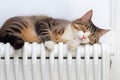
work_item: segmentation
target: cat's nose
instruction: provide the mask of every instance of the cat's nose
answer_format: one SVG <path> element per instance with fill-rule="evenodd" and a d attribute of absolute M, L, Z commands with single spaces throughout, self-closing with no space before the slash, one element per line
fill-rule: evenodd
<path fill-rule="evenodd" d="M 83 39 L 86 39 L 88 37 L 84 36 L 83 35 Z"/>
<path fill-rule="evenodd" d="M 82 40 L 88 38 L 85 36 L 83 36 L 78 39 Z"/>

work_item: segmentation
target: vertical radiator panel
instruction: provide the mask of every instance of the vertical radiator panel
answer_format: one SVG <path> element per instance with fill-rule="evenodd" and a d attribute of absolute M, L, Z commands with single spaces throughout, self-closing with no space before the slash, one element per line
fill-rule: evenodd
<path fill-rule="evenodd" d="M 89 50 L 90 46 L 89 45 L 85 45 L 85 51 L 84 49 L 85 57 L 85 80 L 89 80 L 89 76 L 90 64 L 90 53 L 89 55 L 90 51 L 90 48 Z"/>
<path fill-rule="evenodd" d="M 4 54 L 5 48 L 4 49 L 4 44 L 2 43 L 0 43 L 0 55 L 1 53 L 0 58 L 0 80 L 4 79 L 5 80 L 5 72 L 4 65 L 4 61 L 1 59 L 3 54 Z"/>
<path fill-rule="evenodd" d="M 36 68 L 36 62 L 37 56 L 36 55 L 37 51 L 36 53 L 37 48 L 37 44 L 35 43 L 33 43 L 32 46 L 32 54 L 33 52 L 32 57 L 32 80 L 36 80 L 37 78 L 37 76 L 36 71 L 37 71 Z"/>
<path fill-rule="evenodd" d="M 19 62 L 19 57 L 14 53 L 15 54 L 14 59 L 14 73 L 15 75 L 14 76 L 15 80 L 20 80 L 19 77 L 19 65 L 17 64 L 19 64 L 18 60 Z"/>
<path fill-rule="evenodd" d="M 59 80 L 64 80 L 63 75 L 63 52 L 64 54 L 63 47 L 63 43 L 59 43 L 58 48 L 58 52 L 59 50 L 58 54 L 59 52 L 58 56 L 59 64 L 58 62 L 59 72 Z"/>
<path fill-rule="evenodd" d="M 50 80 L 54 80 L 54 49 L 51 53 L 50 51 Z"/>
<path fill-rule="evenodd" d="M 79 46 L 76 53 L 76 80 L 80 80 L 81 76 L 81 53 L 83 53 L 83 49 L 82 51 L 81 46 Z M 81 49 L 81 50 L 80 51 L 80 49 Z"/>
<path fill-rule="evenodd" d="M 29 43 L 27 41 L 22 49 L 16 51 L 11 47 L 9 43 L 6 44 L 0 43 L 0 80 L 109 80 L 109 68 L 111 52 L 109 51 L 111 51 L 108 45 L 104 44 L 100 44 L 100 43 L 92 45 L 80 45 L 76 51 L 70 51 L 67 49 L 67 45 L 62 43 L 56 44 L 55 49 L 52 51 L 47 51 L 44 46 L 42 42 L 42 44 L 33 43 L 31 44 Z"/>
<path fill-rule="evenodd" d="M 101 45 L 102 49 L 102 80 L 109 80 L 109 75 L 106 74 L 109 74 L 110 60 L 109 56 L 110 58 L 109 53 L 109 47 L 106 45 L 101 44 L 103 45 Z"/>
<path fill-rule="evenodd" d="M 10 67 L 9 63 L 10 59 L 9 57 L 10 49 L 10 44 L 8 42 L 5 46 L 6 50 L 5 48 L 5 70 L 6 76 L 6 80 L 9 80 L 10 78 L 10 72 L 9 67 Z"/>
<path fill-rule="evenodd" d="M 46 80 L 45 77 L 46 79 L 45 72 L 45 55 L 46 51 L 45 53 L 45 48 L 43 44 L 41 44 L 41 80 Z"/>
<path fill-rule="evenodd" d="M 98 80 L 99 67 L 98 54 L 99 53 L 101 52 L 100 47 L 99 48 L 98 44 L 94 44 L 93 47 L 93 54 L 94 52 L 93 57 L 94 57 L 93 61 L 93 65 L 94 71 L 93 70 L 94 74 L 93 73 L 94 76 L 94 80 Z"/>
<path fill-rule="evenodd" d="M 68 74 L 67 72 L 68 76 L 68 80 L 72 80 L 72 54 L 68 49 L 67 52 L 67 68 L 68 72 L 67 70 Z"/>
<path fill-rule="evenodd" d="M 27 77 L 28 77 L 27 74 L 27 51 L 28 53 L 27 49 L 28 51 L 27 46 L 28 43 L 25 43 L 25 45 L 23 49 L 23 70 L 24 80 L 28 80 Z"/>

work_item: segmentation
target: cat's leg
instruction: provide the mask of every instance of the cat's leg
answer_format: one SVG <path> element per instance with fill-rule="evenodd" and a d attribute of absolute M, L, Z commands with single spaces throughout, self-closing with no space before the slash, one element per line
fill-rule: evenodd
<path fill-rule="evenodd" d="M 55 46 L 55 42 L 53 42 L 52 37 L 52 32 L 50 31 L 50 27 L 49 23 L 42 21 L 38 21 L 36 24 L 35 28 L 37 33 L 40 37 L 42 40 L 42 41 L 47 49 L 49 50 L 53 50 Z"/>
<path fill-rule="evenodd" d="M 80 41 L 76 40 L 70 40 L 72 41 L 68 41 L 67 45 L 69 50 L 75 50 L 79 47 L 80 43 Z"/>
<path fill-rule="evenodd" d="M 2 36 L 1 37 L 0 42 L 6 43 L 9 42 L 13 47 L 13 48 L 17 50 L 18 49 L 22 48 L 24 44 L 24 42 L 19 36 L 15 35 L 15 33 L 8 31 L 10 32 L 3 32 Z"/>

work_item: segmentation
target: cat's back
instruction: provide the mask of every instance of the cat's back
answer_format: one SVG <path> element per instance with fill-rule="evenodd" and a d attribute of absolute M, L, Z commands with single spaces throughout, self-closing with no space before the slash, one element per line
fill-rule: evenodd
<path fill-rule="evenodd" d="M 51 17 L 45 16 L 40 15 L 42 16 L 35 16 L 37 15 L 33 16 L 18 16 L 12 17 L 6 20 L 2 27 L 0 28 L 5 27 L 6 27 L 11 24 L 16 23 L 20 23 L 25 24 L 23 25 L 27 27 L 27 25 L 31 25 L 38 21 L 39 20 L 49 19 Z"/>
<path fill-rule="evenodd" d="M 54 18 L 46 16 L 41 16 L 43 15 L 38 16 L 34 15 L 36 16 L 19 16 L 13 17 L 9 19 L 5 22 L 1 28 L 0 33 L 1 35 L 1 33 L 5 33 L 6 31 L 8 32 L 12 32 L 10 31 L 15 32 L 13 33 L 20 37 L 25 41 L 30 42 L 41 42 L 41 41 L 37 34 L 36 33 L 35 29 L 35 25 L 38 21 L 42 21 L 49 24 L 49 26 L 53 32 L 54 33 L 56 34 L 55 31 L 59 31 L 58 32 L 65 28 L 65 26 L 69 24 L 71 22 L 67 20 Z"/>
<path fill-rule="evenodd" d="M 24 41 L 29 42 L 40 42 L 40 40 L 35 31 L 34 27 L 34 25 L 35 27 L 34 22 L 37 21 L 37 15 L 36 17 L 34 16 L 35 17 L 31 16 L 18 16 L 10 18 L 3 24 L 3 25 L 0 30 L 0 35 L 4 33 L 7 33 L 12 32 L 12 34 L 14 34 L 22 38 Z"/>

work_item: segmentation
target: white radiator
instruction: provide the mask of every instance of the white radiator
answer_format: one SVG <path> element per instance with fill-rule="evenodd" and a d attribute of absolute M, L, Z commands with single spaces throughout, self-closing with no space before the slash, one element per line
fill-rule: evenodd
<path fill-rule="evenodd" d="M 0 80 L 109 80 L 110 59 L 111 54 L 111 50 L 108 45 L 97 43 L 99 44 L 89 45 L 80 45 L 78 49 L 76 51 L 72 52 L 71 52 L 68 50 L 66 45 L 62 43 L 56 44 L 56 45 L 55 49 L 51 52 L 46 51 L 43 44 L 39 44 L 35 43 L 30 44 L 26 42 L 23 48 L 24 49 L 22 49 L 15 51 L 13 49 L 8 42 L 7 44 L 0 43 Z"/>

